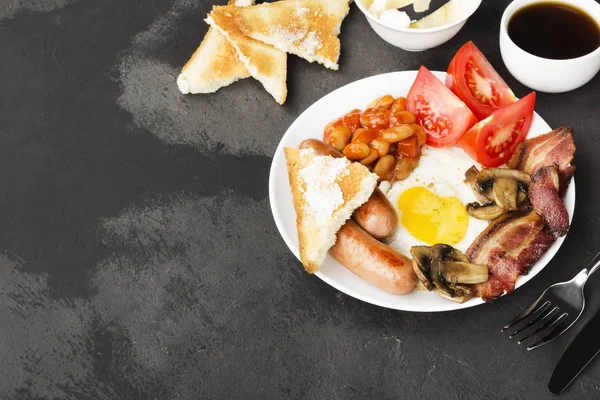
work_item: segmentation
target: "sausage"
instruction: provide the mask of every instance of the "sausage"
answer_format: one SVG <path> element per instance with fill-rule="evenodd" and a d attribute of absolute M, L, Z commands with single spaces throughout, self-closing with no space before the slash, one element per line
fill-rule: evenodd
<path fill-rule="evenodd" d="M 400 295 L 409 293 L 414 289 L 417 282 L 417 278 L 412 265 L 412 260 L 391 247 L 377 240 L 351 220 L 348 220 L 337 233 L 336 243 L 330 248 L 329 253 L 339 262 L 356 275 L 366 280 L 377 287 L 390 293 Z"/>
<path fill-rule="evenodd" d="M 322 155 L 326 155 L 331 156 L 335 158 L 339 158 L 343 157 L 343 153 L 332 146 L 327 144 L 320 140 L 316 139 L 306 139 L 300 143 L 299 148 L 302 149 L 310 148 L 316 151 L 317 154 Z"/>
<path fill-rule="evenodd" d="M 369 200 L 362 205 L 354 212 L 353 217 L 354 221 L 361 227 L 377 239 L 381 240 L 390 236 L 394 231 L 398 224 L 398 218 L 395 210 L 390 202 L 380 189 L 376 187 Z M 300 149 L 311 148 L 321 155 L 327 155 L 338 158 L 343 157 L 343 154 L 335 148 L 317 139 L 306 139 L 299 146 Z"/>
<path fill-rule="evenodd" d="M 376 187 L 368 201 L 355 210 L 353 214 L 353 218 L 356 223 L 375 238 L 381 240 L 386 238 L 392 234 L 398 225 L 398 217 L 392 205 L 385 195 Z"/>

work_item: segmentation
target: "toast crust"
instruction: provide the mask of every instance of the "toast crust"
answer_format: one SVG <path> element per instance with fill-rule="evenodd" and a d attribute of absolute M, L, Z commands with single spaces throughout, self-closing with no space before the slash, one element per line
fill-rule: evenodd
<path fill-rule="evenodd" d="M 340 51 L 340 42 L 338 38 L 342 21 L 349 12 L 348 0 L 283 0 L 271 3 L 265 3 L 249 7 L 226 6 L 214 7 L 211 16 L 218 15 L 220 19 L 227 19 L 244 35 L 271 45 L 282 51 L 294 54 L 305 59 L 310 62 L 318 62 L 333 70 L 337 70 Z"/>
<path fill-rule="evenodd" d="M 377 176 L 373 174 L 365 167 L 359 163 L 351 162 L 344 158 L 335 158 L 328 156 L 320 156 L 310 149 L 299 150 L 294 148 L 284 148 L 289 180 L 293 198 L 294 208 L 296 212 L 296 223 L 299 242 L 300 259 L 308 273 L 315 273 L 323 262 L 329 249 L 336 242 L 336 233 L 351 216 L 353 211 L 369 199 L 376 186 Z M 307 182 L 306 176 L 310 176 Z"/>
<path fill-rule="evenodd" d="M 223 87 L 227 86 L 237 81 L 251 76 L 245 66 L 239 59 L 235 50 L 224 37 L 211 27 L 209 29 L 202 42 L 182 69 L 177 81 L 179 89 L 183 94 L 194 93 L 212 93 Z"/>
<path fill-rule="evenodd" d="M 251 75 L 261 83 L 264 87 L 275 99 L 280 105 L 285 102 L 287 95 L 286 77 L 287 73 L 287 54 L 269 45 L 253 39 L 244 35 L 233 21 L 224 13 L 215 13 L 215 9 L 224 7 L 215 7 L 212 12 L 205 21 L 225 37 L 236 51 L 237 55 Z M 242 9 L 247 7 L 235 7 Z"/>
<path fill-rule="evenodd" d="M 208 31 L 199 46 L 182 69 L 177 81 L 178 87 L 183 94 L 212 93 L 237 81 L 251 76 L 244 64 L 239 58 L 235 49 L 230 45 L 228 41 L 213 28 L 209 27 Z M 243 7 L 253 5 L 255 0 L 230 0 L 228 4 Z"/>

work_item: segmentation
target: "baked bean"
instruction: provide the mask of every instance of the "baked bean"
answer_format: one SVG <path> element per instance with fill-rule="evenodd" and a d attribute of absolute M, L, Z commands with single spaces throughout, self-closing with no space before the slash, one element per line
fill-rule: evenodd
<path fill-rule="evenodd" d="M 388 94 L 374 100 L 369 104 L 367 108 L 379 108 L 389 110 L 395 101 L 393 96 L 392 96 Z"/>
<path fill-rule="evenodd" d="M 392 180 L 393 176 L 393 171 L 395 167 L 396 163 L 396 159 L 393 155 L 389 154 L 380 158 L 375 165 L 372 171 L 377 174 L 381 179 L 386 180 Z"/>
<path fill-rule="evenodd" d="M 360 119 L 362 112 L 362 111 L 358 109 L 354 109 L 347 113 L 342 119 L 342 123 L 350 128 L 352 132 L 361 127 Z"/>
<path fill-rule="evenodd" d="M 360 160 L 360 163 L 364 165 L 368 165 L 371 164 L 376 161 L 379 156 L 379 155 L 378 151 L 372 148 L 371 148 L 370 152 L 368 156 Z"/>
<path fill-rule="evenodd" d="M 350 160 L 359 162 L 378 175 L 380 180 L 387 180 L 391 182 L 404 179 L 418 166 L 421 147 L 426 144 L 427 138 L 426 132 L 416 121 L 415 115 L 406 109 L 406 98 L 401 96 L 395 98 L 391 95 L 387 94 L 372 101 L 364 111 L 357 109 L 351 110 L 342 117 L 332 121 L 326 125 L 323 134 L 323 142 L 341 151 Z"/>
<path fill-rule="evenodd" d="M 390 115 L 389 111 L 373 108 L 371 108 L 366 110 L 360 117 L 360 121 L 361 125 L 365 128 L 376 129 L 380 129 L 388 127 L 390 122 Z"/>
<path fill-rule="evenodd" d="M 378 137 L 378 131 L 374 129 L 372 129 L 358 128 L 352 137 L 352 142 L 355 143 L 359 142 L 368 144 Z"/>
<path fill-rule="evenodd" d="M 419 146 L 422 147 L 426 142 L 427 136 L 426 138 L 426 133 L 422 127 L 418 124 L 414 124 L 412 125 L 411 125 L 414 129 L 418 138 L 419 138 Z"/>
<path fill-rule="evenodd" d="M 333 130 L 330 134 L 327 143 L 332 146 L 341 151 L 345 148 L 346 145 L 350 142 L 352 135 L 352 131 L 346 125 L 340 125 L 333 129 Z"/>
<path fill-rule="evenodd" d="M 342 118 L 337 118 L 337 119 L 333 121 L 326 125 L 324 129 L 323 140 L 326 144 L 328 142 L 329 138 L 329 136 L 334 129 L 342 124 Z"/>
<path fill-rule="evenodd" d="M 354 161 L 362 159 L 366 157 L 370 154 L 371 149 L 367 144 L 358 142 L 360 143 L 351 143 L 346 146 L 343 151 L 345 156 L 350 160 Z"/>
<path fill-rule="evenodd" d="M 397 113 L 406 110 L 406 98 L 404 97 L 399 97 L 394 100 L 394 101 L 390 109 L 391 113 Z"/>
<path fill-rule="evenodd" d="M 405 110 L 406 111 L 401 111 L 393 114 L 390 118 L 390 126 L 394 125 L 407 124 L 413 124 L 417 121 L 415 115 L 410 112 Z"/>
<path fill-rule="evenodd" d="M 393 179 L 397 181 L 400 180 L 406 179 L 414 169 L 418 166 L 419 162 L 419 157 L 404 157 L 397 160 L 394 169 L 393 173 L 394 177 Z"/>
<path fill-rule="evenodd" d="M 400 125 L 393 127 L 381 130 L 380 134 L 380 138 L 390 143 L 395 143 L 407 138 L 415 134 L 415 130 L 412 125 L 404 124 L 405 125 Z"/>
<path fill-rule="evenodd" d="M 389 143 L 382 139 L 378 138 L 373 140 L 370 144 L 370 145 L 373 149 L 377 150 L 379 156 L 381 157 L 387 154 L 388 154 L 390 147 L 390 143 Z"/>

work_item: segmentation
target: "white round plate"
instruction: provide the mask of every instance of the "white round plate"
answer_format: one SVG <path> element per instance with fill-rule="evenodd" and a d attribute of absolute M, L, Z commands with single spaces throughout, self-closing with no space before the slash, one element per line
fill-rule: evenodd
<path fill-rule="evenodd" d="M 417 74 L 417 71 L 403 71 L 374 76 L 351 83 L 334 91 L 320 99 L 299 116 L 289 128 L 281 140 L 275 152 L 270 172 L 269 187 L 270 203 L 275 222 L 282 237 L 295 256 L 299 259 L 299 250 L 297 232 L 295 223 L 296 215 L 293 206 L 283 147 L 297 147 L 305 138 L 321 138 L 325 125 L 336 118 L 355 108 L 364 109 L 371 100 L 383 95 L 406 96 Z M 315 275 L 335 288 L 353 297 L 372 304 L 393 309 L 422 312 L 432 312 L 462 309 L 485 303 L 481 298 L 474 298 L 464 303 L 460 304 L 445 299 L 431 292 L 416 290 L 407 295 L 394 295 L 379 289 L 351 272 L 328 255 L 320 269 Z M 557 240 L 533 267 L 529 273 L 517 279 L 516 288 L 520 287 L 539 273 L 552 259 L 564 241 L 563 237 Z M 548 132 L 552 129 L 536 112 L 527 138 Z M 575 184 L 574 179 L 569 186 L 565 198 L 565 202 L 571 221 L 573 216 L 575 203 Z M 446 72 L 432 72 L 444 83 Z"/>

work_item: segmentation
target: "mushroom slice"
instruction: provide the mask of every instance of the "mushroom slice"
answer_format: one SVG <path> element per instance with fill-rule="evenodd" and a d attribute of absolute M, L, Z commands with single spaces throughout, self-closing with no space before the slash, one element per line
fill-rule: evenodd
<path fill-rule="evenodd" d="M 528 194 L 526 191 L 520 190 L 519 190 L 517 194 L 517 206 L 519 206 L 520 207 L 527 199 L 528 201 Z"/>
<path fill-rule="evenodd" d="M 480 203 L 485 204 L 489 203 L 493 201 L 493 197 L 490 192 L 479 186 L 477 182 L 477 175 L 480 173 L 476 166 L 471 166 L 465 173 L 465 177 L 467 182 L 470 186 L 476 198 Z"/>
<path fill-rule="evenodd" d="M 513 179 L 519 182 L 521 182 L 527 185 L 532 181 L 529 175 L 521 171 L 512 169 L 502 168 L 486 168 L 478 172 L 476 177 L 476 181 L 481 188 L 485 188 L 486 184 L 493 180 L 496 180 L 500 178 L 504 178 Z"/>
<path fill-rule="evenodd" d="M 425 246 L 412 246 L 410 251 L 413 256 L 412 262 L 415 273 L 420 281 L 426 289 L 430 291 L 434 289 L 434 286 L 431 281 L 429 277 L 430 271 L 430 265 L 432 253 L 431 247 Z"/>
<path fill-rule="evenodd" d="M 517 210 L 517 200 L 518 184 L 517 180 L 510 178 L 498 178 L 494 180 L 493 187 L 493 194 L 496 204 L 507 210 Z"/>
<path fill-rule="evenodd" d="M 436 293 L 445 298 L 452 301 L 459 303 L 463 303 L 473 297 L 473 293 L 472 289 L 466 286 L 462 285 L 456 285 L 451 287 L 451 292 L 449 291 L 436 290 Z"/>
<path fill-rule="evenodd" d="M 489 274 L 488 267 L 484 265 L 473 264 L 469 262 L 455 261 L 443 261 L 441 265 L 441 272 L 442 276 L 446 282 L 468 284 L 474 284 L 486 282 Z"/>
<path fill-rule="evenodd" d="M 461 251 L 455 248 L 452 248 L 452 251 L 447 259 L 450 260 L 459 261 L 469 263 L 470 261 Z"/>
<path fill-rule="evenodd" d="M 486 220 L 490 221 L 495 219 L 509 211 L 498 205 L 493 203 L 482 205 L 475 203 L 468 203 L 467 206 L 467 213 L 477 219 Z"/>
<path fill-rule="evenodd" d="M 462 259 L 459 251 L 448 245 L 442 244 L 437 244 L 432 247 L 432 253 L 430 269 L 430 273 L 431 279 L 435 288 L 435 292 L 441 296 L 450 300 L 461 303 L 471 298 L 472 296 L 472 290 L 466 286 L 456 284 L 455 282 L 446 282 L 442 274 L 442 270 L 444 262 L 454 255 L 458 255 Z"/>
<path fill-rule="evenodd" d="M 437 244 L 432 247 L 431 253 L 430 270 L 430 278 L 432 282 L 436 289 L 446 290 L 447 288 L 442 276 L 441 271 L 441 264 L 453 250 L 451 246 L 444 244 Z"/>

